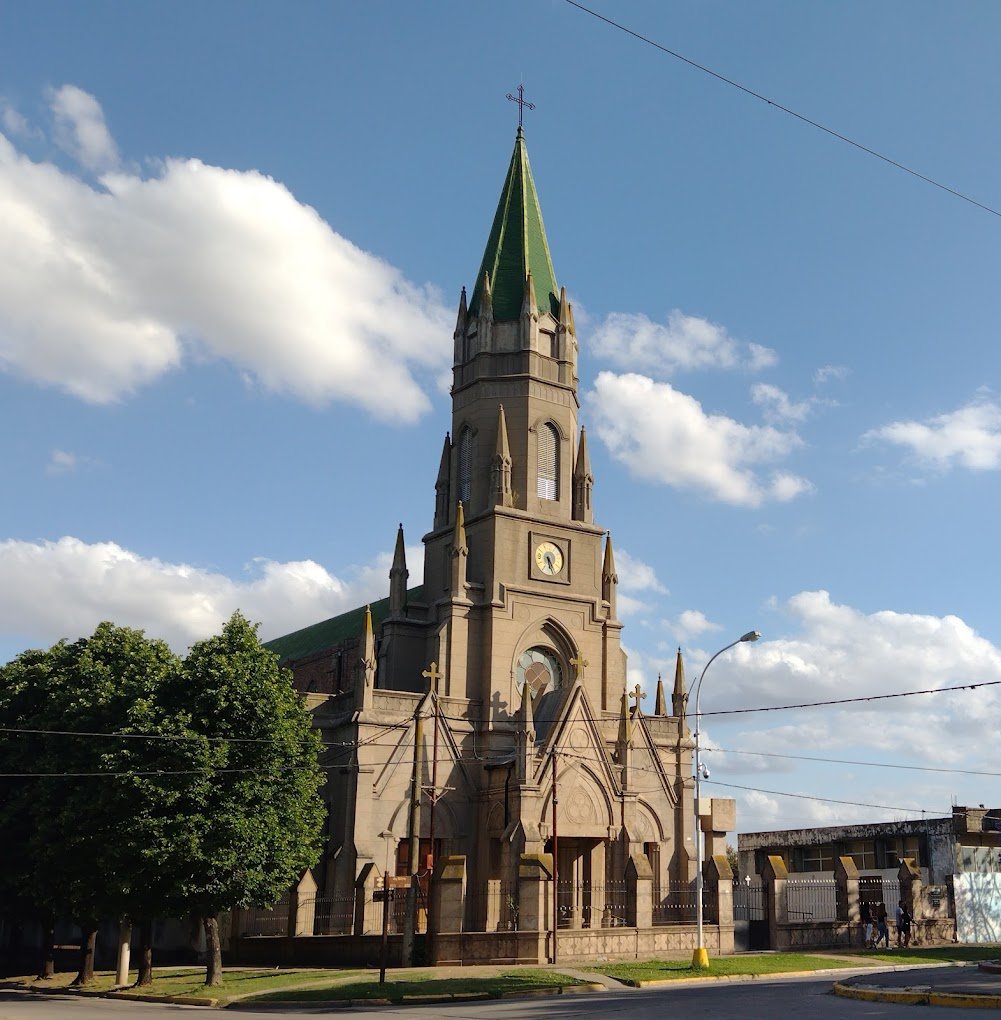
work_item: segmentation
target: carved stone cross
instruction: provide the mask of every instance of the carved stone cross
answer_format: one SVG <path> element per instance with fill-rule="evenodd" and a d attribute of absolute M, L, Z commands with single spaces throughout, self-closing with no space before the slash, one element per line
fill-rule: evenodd
<path fill-rule="evenodd" d="M 444 678 L 444 674 L 439 671 L 437 663 L 433 661 L 428 669 L 424 670 L 421 675 L 429 680 L 431 689 L 436 695 L 438 692 L 438 682 Z"/>
<path fill-rule="evenodd" d="M 570 664 L 574 667 L 577 677 L 581 676 L 584 668 L 588 666 L 589 662 L 584 658 L 582 654 L 578 653 L 579 654 L 569 660 Z"/>
<path fill-rule="evenodd" d="M 646 698 L 646 693 L 642 691 L 640 684 L 638 682 L 633 691 L 630 692 L 630 696 L 636 700 L 635 709 L 636 713 L 639 714 L 640 708 L 640 700 Z"/>

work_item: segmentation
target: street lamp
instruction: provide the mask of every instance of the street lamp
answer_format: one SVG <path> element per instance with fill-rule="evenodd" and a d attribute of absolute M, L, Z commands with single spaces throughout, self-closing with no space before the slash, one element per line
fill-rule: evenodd
<path fill-rule="evenodd" d="M 740 643 L 757 641 L 760 637 L 760 632 L 750 631 L 718 651 L 712 656 L 701 673 L 695 689 L 696 706 L 695 713 L 694 750 L 695 782 L 694 805 L 696 852 L 696 897 L 697 919 L 697 944 L 693 954 L 692 965 L 693 969 L 708 969 L 708 954 L 703 942 L 703 873 L 702 869 L 703 847 L 700 812 L 700 783 L 702 778 L 708 778 L 708 769 L 703 774 L 703 767 L 700 756 L 700 725 L 701 721 L 700 704 L 701 686 L 709 667 L 718 656 Z"/>

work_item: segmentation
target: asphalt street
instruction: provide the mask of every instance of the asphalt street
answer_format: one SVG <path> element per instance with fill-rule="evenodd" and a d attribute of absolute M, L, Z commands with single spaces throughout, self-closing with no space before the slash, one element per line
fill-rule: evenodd
<path fill-rule="evenodd" d="M 660 1016 L 708 1018 L 712 1020 L 774 1020 L 778 1016 L 808 1017 L 812 1020 L 855 1020 L 868 1017 L 949 1020 L 972 1017 L 968 1009 L 871 1003 L 838 998 L 831 994 L 832 978 L 773 981 L 758 980 L 747 984 L 717 984 L 695 988 L 662 988 L 527 999 L 401 1007 L 376 1007 L 332 1010 L 307 1006 L 288 1010 L 255 1010 L 233 1007 L 226 1013 L 239 1016 L 293 1015 L 297 1016 L 326 1015 L 338 1018 L 381 1017 L 387 1020 L 426 1020 L 435 1016 L 448 1020 L 521 1020 L 543 1016 L 548 1020 L 615 1016 L 627 1018 L 644 1018 Z M 188 1014 L 201 1008 L 0 991 L 0 1020 L 149 1020 L 182 1011 Z M 913 983 L 920 983 L 921 975 L 916 971 Z"/>

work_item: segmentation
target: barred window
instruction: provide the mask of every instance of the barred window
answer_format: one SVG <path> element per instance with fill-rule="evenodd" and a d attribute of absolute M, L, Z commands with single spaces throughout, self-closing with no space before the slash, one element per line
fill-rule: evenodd
<path fill-rule="evenodd" d="M 555 426 L 551 423 L 545 423 L 539 431 L 538 446 L 538 468 L 537 493 L 540 498 L 556 501 L 559 497 L 558 485 L 559 469 L 559 436 Z"/>
<path fill-rule="evenodd" d="M 458 453 L 458 498 L 463 504 L 468 509 L 470 498 L 472 466 L 472 431 L 469 426 L 465 426 L 460 433 Z"/>

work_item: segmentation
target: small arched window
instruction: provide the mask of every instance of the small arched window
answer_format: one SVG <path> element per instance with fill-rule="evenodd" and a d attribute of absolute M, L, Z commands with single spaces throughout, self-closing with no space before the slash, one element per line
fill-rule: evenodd
<path fill-rule="evenodd" d="M 458 448 L 458 498 L 463 504 L 468 509 L 470 499 L 472 468 L 472 446 L 473 442 L 472 429 L 468 426 L 464 426 L 460 434 Z"/>
<path fill-rule="evenodd" d="M 559 435 L 555 426 L 551 423 L 546 423 L 539 429 L 538 440 L 538 462 L 537 493 L 540 498 L 556 501 L 559 497 L 558 481 L 559 477 Z"/>

